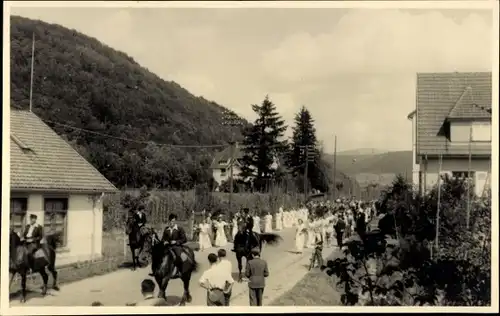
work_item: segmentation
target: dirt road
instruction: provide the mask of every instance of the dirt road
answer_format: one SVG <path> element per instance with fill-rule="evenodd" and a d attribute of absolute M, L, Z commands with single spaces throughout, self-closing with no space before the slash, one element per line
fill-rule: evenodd
<path fill-rule="evenodd" d="M 12 300 L 9 306 L 89 306 L 96 300 L 107 306 L 121 306 L 141 300 L 140 284 L 143 279 L 148 278 L 149 267 L 134 271 L 128 270 L 120 270 L 112 273 L 62 285 L 59 292 L 50 290 L 46 297 L 41 297 L 38 289 L 34 289 L 29 295 L 26 303 L 22 305 L 18 300 Z M 264 302 L 272 300 L 291 287 L 307 273 L 307 264 L 312 251 L 307 251 L 300 255 L 293 253 L 294 241 L 294 229 L 287 229 L 279 233 L 283 238 L 282 244 L 275 246 L 264 246 L 262 257 L 268 261 L 270 274 Z M 208 266 L 207 255 L 211 252 L 215 252 L 216 248 L 195 253 L 200 266 L 199 271 L 193 275 L 190 291 L 194 300 L 189 305 L 206 306 L 206 292 L 197 284 L 201 274 Z M 168 305 L 178 305 L 183 292 L 181 280 L 174 280 L 169 283 L 167 290 L 167 299 Z M 248 304 L 247 284 L 243 282 L 233 287 L 232 305 L 243 306 Z M 230 251 L 232 244 L 224 248 L 227 249 L 229 258 L 233 265 L 233 278 L 237 278 L 237 264 L 234 253 Z"/>

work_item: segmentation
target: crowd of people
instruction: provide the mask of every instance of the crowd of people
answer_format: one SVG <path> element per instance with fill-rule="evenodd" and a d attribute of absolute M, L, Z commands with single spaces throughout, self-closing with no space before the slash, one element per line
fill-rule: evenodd
<path fill-rule="evenodd" d="M 325 246 L 342 246 L 343 240 L 352 236 L 354 232 L 366 230 L 366 225 L 376 215 L 374 203 L 360 201 L 353 199 L 338 199 L 334 201 L 311 201 L 297 208 L 286 210 L 282 207 L 273 215 L 269 212 L 262 218 L 255 212 L 251 213 L 254 224 L 252 230 L 257 233 L 278 231 L 289 228 L 296 227 L 295 241 L 297 253 L 302 253 L 304 248 L 315 248 L 319 238 Z M 213 247 L 224 247 L 233 240 L 238 231 L 238 223 L 242 215 L 241 212 L 237 212 L 230 221 L 226 221 L 223 214 L 219 214 L 215 218 L 209 213 L 205 213 L 198 226 L 198 239 L 200 250 L 209 249 Z"/>

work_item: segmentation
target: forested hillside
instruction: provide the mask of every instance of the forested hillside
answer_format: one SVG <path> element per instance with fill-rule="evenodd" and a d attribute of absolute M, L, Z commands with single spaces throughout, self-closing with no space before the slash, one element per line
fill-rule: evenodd
<path fill-rule="evenodd" d="M 26 110 L 29 106 L 29 96 L 32 38 L 33 31 L 36 39 L 33 93 L 33 112 L 46 121 L 54 130 L 72 143 L 77 150 L 95 166 L 111 181 L 119 187 L 139 187 L 143 185 L 174 189 L 187 189 L 198 183 L 208 182 L 211 177 L 209 166 L 214 152 L 221 148 L 187 148 L 181 146 L 200 145 L 225 145 L 230 138 L 231 128 L 222 125 L 222 113 L 225 109 L 216 103 L 193 95 L 174 82 L 167 82 L 142 67 L 126 54 L 116 51 L 95 39 L 61 26 L 14 16 L 11 20 L 11 107 Z M 235 137 L 241 137 L 240 130 L 235 129 Z M 77 128 L 97 132 L 91 134 Z M 160 143 L 180 146 L 159 146 Z M 99 134 L 111 134 L 114 138 Z"/>

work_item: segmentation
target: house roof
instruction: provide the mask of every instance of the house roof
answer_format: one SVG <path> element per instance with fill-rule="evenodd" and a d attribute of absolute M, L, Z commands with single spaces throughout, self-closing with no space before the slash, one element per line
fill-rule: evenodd
<path fill-rule="evenodd" d="M 417 73 L 417 155 L 434 155 L 438 154 L 453 155 L 463 155 L 468 154 L 468 144 L 459 144 L 450 142 L 446 134 L 445 125 L 448 119 L 454 118 L 482 119 L 491 117 L 488 112 L 492 105 L 492 72 L 470 72 L 464 73 L 455 72 L 451 73 Z M 491 144 L 471 143 L 472 154 L 482 154 L 487 155 L 491 154 Z"/>
<path fill-rule="evenodd" d="M 227 147 L 221 151 L 215 154 L 214 158 L 210 167 L 212 169 L 219 169 L 228 168 L 230 165 L 231 151 L 231 147 L 229 146 Z M 236 160 L 241 159 L 243 157 L 243 153 L 240 147 L 236 146 L 234 154 L 234 156 Z"/>
<path fill-rule="evenodd" d="M 11 109 L 10 120 L 10 157 L 11 179 L 11 190 L 23 190 L 77 192 L 113 192 L 117 191 L 116 187 L 111 183 L 94 167 L 54 131 L 32 112 Z"/>
<path fill-rule="evenodd" d="M 448 119 L 470 119 L 487 118 L 491 118 L 491 113 L 486 110 L 485 105 L 480 106 L 474 99 L 474 93 L 471 86 L 467 86 L 464 90 L 461 96 L 456 103 L 448 115 Z M 491 110 L 491 103 L 489 107 Z"/>

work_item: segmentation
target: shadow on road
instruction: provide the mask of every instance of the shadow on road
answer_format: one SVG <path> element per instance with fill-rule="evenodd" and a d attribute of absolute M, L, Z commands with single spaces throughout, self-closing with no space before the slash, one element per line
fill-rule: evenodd
<path fill-rule="evenodd" d="M 40 298 L 44 297 L 40 291 L 36 291 L 28 289 L 26 291 L 26 301 L 28 301 L 31 299 L 36 298 Z M 15 300 L 16 299 L 20 299 L 21 297 L 22 290 L 20 288 L 20 290 L 13 292 L 9 294 L 9 301 Z M 49 290 L 45 296 L 49 296 L 52 295 Z"/>

